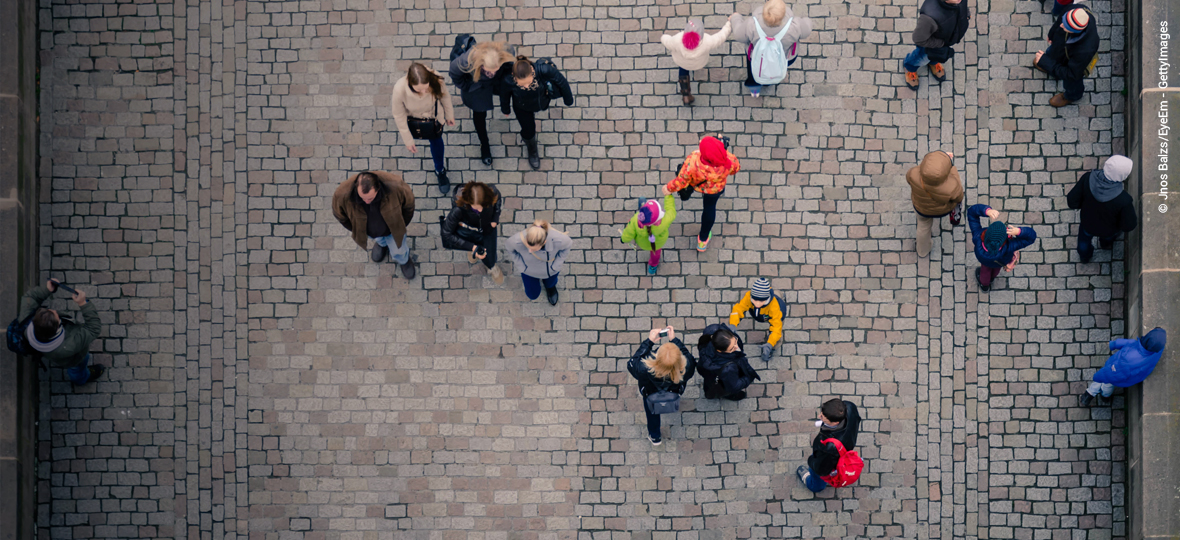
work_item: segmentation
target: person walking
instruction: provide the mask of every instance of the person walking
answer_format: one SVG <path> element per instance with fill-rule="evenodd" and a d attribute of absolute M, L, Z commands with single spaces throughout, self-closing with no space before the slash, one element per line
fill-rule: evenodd
<path fill-rule="evenodd" d="M 621 230 L 621 239 L 624 244 L 634 242 L 637 248 L 650 252 L 646 269 L 647 275 L 655 275 L 661 259 L 662 249 L 668 239 L 670 227 L 677 216 L 673 194 L 668 194 L 664 198 L 662 207 L 658 201 L 648 200 L 643 203 L 638 212 L 634 215 L 625 228 Z"/>
<path fill-rule="evenodd" d="M 566 107 L 574 104 L 574 97 L 569 83 L 549 58 L 541 58 L 535 64 L 525 56 L 517 56 L 512 69 L 513 84 L 505 85 L 501 101 L 502 112 L 507 116 L 511 109 L 515 114 L 521 130 L 520 135 L 525 145 L 530 167 L 537 171 L 541 166 L 539 154 L 535 113 L 548 110 L 551 101 L 559 93 Z"/>
<path fill-rule="evenodd" d="M 335 190 L 332 203 L 333 214 L 345 229 L 351 232 L 353 240 L 363 249 L 367 249 L 368 241 L 372 240 L 371 258 L 372 262 L 381 262 L 388 255 L 401 268 L 403 277 L 411 281 L 416 275 L 416 264 L 411 256 L 407 228 L 415 213 L 415 200 L 411 189 L 398 174 L 384 171 L 363 171 L 352 176 Z"/>
<path fill-rule="evenodd" d="M 1019 260 L 1019 251 L 1035 242 L 1037 233 L 1031 228 L 1009 226 L 998 220 L 1000 213 L 986 205 L 977 204 L 970 207 L 967 213 L 975 254 L 981 265 L 975 272 L 981 290 L 985 292 L 990 290 L 992 282 L 1002 269 L 1011 272 Z M 981 225 L 980 218 L 986 215 L 992 222 L 985 230 Z"/>
<path fill-rule="evenodd" d="M 1093 238 L 1098 236 L 1102 249 L 1111 249 L 1116 238 L 1122 232 L 1132 232 L 1137 226 L 1137 216 L 1132 196 L 1124 190 L 1124 180 L 1132 173 L 1133 160 L 1121 155 L 1112 155 L 1102 168 L 1083 174 L 1067 195 L 1068 208 L 1080 210 L 1080 221 L 1078 229 L 1077 251 L 1082 263 L 1088 263 L 1094 254 Z"/>
<path fill-rule="evenodd" d="M 1058 108 L 1068 105 L 1082 98 L 1085 92 L 1084 79 L 1089 76 L 1096 66 L 1100 40 L 1093 15 L 1087 8 L 1072 4 L 1050 29 L 1047 37 L 1049 44 L 1048 50 L 1037 50 L 1033 67 L 1053 77 L 1062 81 L 1064 92 L 1053 95 L 1048 104 Z"/>
<path fill-rule="evenodd" d="M 730 16 L 724 26 L 715 34 L 703 34 L 701 23 L 693 20 L 688 21 L 683 31 L 674 35 L 661 35 L 661 42 L 670 53 L 674 62 L 678 67 L 678 82 L 684 105 L 691 105 L 695 100 L 691 91 L 691 72 L 702 69 L 707 65 L 711 52 L 727 40 L 732 30 L 731 23 L 736 14 Z"/>
<path fill-rule="evenodd" d="M 73 385 L 80 386 L 95 381 L 105 373 L 106 367 L 91 363 L 90 345 L 98 338 L 103 326 L 95 306 L 87 300 L 87 295 L 81 291 L 73 291 L 72 298 L 79 310 L 82 322 L 76 322 L 68 318 L 62 318 L 58 311 L 42 306 L 59 287 L 60 281 L 50 278 L 45 286 L 32 288 L 25 293 L 21 300 L 17 319 L 24 325 L 25 332 L 23 336 L 27 343 L 42 359 L 47 360 L 52 367 L 65 369 L 67 377 Z"/>
<path fill-rule="evenodd" d="M 948 215 L 951 226 L 958 226 L 961 221 L 961 205 L 964 199 L 964 192 L 959 173 L 953 163 L 953 153 L 941 151 L 935 151 L 927 154 L 919 165 L 912 168 L 906 173 L 906 179 L 911 188 L 911 199 L 917 216 L 916 239 L 917 254 L 921 257 L 927 257 L 931 250 L 932 225 L 934 220 Z"/>
<path fill-rule="evenodd" d="M 748 313 L 753 321 L 760 323 L 769 323 L 769 335 L 766 342 L 760 346 L 761 357 L 764 362 L 769 362 L 773 355 L 774 349 L 782 338 L 783 320 L 783 310 L 781 300 L 773 293 L 769 281 L 765 278 L 758 278 L 753 283 L 750 290 L 745 293 L 740 301 L 733 306 L 729 319 L 729 324 L 734 327 L 738 325 L 743 317 Z"/>
<path fill-rule="evenodd" d="M 1093 381 L 1082 395 L 1079 402 L 1082 407 L 1088 407 L 1096 400 L 1099 406 L 1109 406 L 1114 387 L 1127 388 L 1143 382 L 1153 371 L 1161 358 L 1163 350 L 1166 345 L 1166 332 L 1163 328 L 1157 327 L 1138 339 L 1117 339 L 1109 342 L 1109 349 L 1117 352 L 1109 357 L 1101 370 L 1094 374 Z"/>
<path fill-rule="evenodd" d="M 411 153 L 417 153 L 416 139 L 428 139 L 439 189 L 444 196 L 450 193 L 450 183 L 445 165 L 445 147 L 443 139 L 443 122 L 448 126 L 455 126 L 454 112 L 450 96 L 440 74 L 420 63 L 411 63 L 406 75 L 396 82 L 392 94 L 392 113 L 402 141 Z"/>
<path fill-rule="evenodd" d="M 497 265 L 497 233 L 502 205 L 502 197 L 495 187 L 479 182 L 469 182 L 460 189 L 453 207 L 443 221 L 441 227 L 442 244 L 445 248 L 467 251 L 469 260 L 473 265 L 478 261 L 482 261 L 496 285 L 502 285 L 505 278 L 501 270 Z"/>
<path fill-rule="evenodd" d="M 530 226 L 510 239 L 506 245 L 513 258 L 515 271 L 521 275 L 525 293 L 530 300 L 535 300 L 539 295 L 543 286 L 546 293 L 548 302 L 552 305 L 556 305 L 558 301 L 557 280 L 572 246 L 572 240 L 568 235 L 551 227 L 547 221 L 537 220 Z"/>
<path fill-rule="evenodd" d="M 954 46 L 961 42 L 969 26 L 970 18 L 970 11 L 966 1 L 960 0 L 925 0 L 921 5 L 919 18 L 911 37 L 916 48 L 906 56 L 903 62 L 906 84 L 913 90 L 919 90 L 919 81 L 917 71 L 921 66 L 928 65 L 932 76 L 940 83 L 945 81 L 946 73 L 943 64 L 954 56 Z"/>
<path fill-rule="evenodd" d="M 849 453 L 855 449 L 861 418 L 857 408 L 853 403 L 836 398 L 824 402 L 819 412 L 819 419 L 816 423 L 819 431 L 812 444 L 812 453 L 805 466 L 797 467 L 797 475 L 802 483 L 812 492 L 819 493 L 829 485 L 824 479 L 835 474 L 840 457 L 840 453 L 834 444 L 822 442 L 828 439 L 838 439 Z"/>
<path fill-rule="evenodd" d="M 747 397 L 746 388 L 755 380 L 760 380 L 760 376 L 750 365 L 743 350 L 743 345 L 741 340 L 731 328 L 721 324 L 714 324 L 705 328 L 703 334 L 698 341 L 698 351 L 700 358 L 698 370 L 703 378 L 704 397 L 709 400 L 722 398 L 733 401 L 739 401 Z"/>
<path fill-rule="evenodd" d="M 451 61 L 449 72 L 452 81 L 460 91 L 461 100 L 472 112 L 472 117 L 480 145 L 481 161 L 486 165 L 492 165 L 493 160 L 490 147 L 487 129 L 487 120 L 488 112 L 494 110 L 493 95 L 500 94 L 502 106 L 504 97 L 503 90 L 513 66 L 514 56 L 504 42 L 483 42 L 476 45 Z"/>
<path fill-rule="evenodd" d="M 653 412 L 647 398 L 660 392 L 672 392 L 678 396 L 683 395 L 687 385 L 687 381 L 693 377 L 696 367 L 696 360 L 676 334 L 672 326 L 662 329 L 656 328 L 651 330 L 627 364 L 627 369 L 637 382 L 647 421 L 648 436 L 653 446 L 658 446 L 662 443 L 660 414 Z M 652 350 L 665 334 L 669 341 L 662 343 L 653 354 Z"/>
<path fill-rule="evenodd" d="M 747 77 L 744 85 L 753 97 L 759 97 L 763 87 L 756 79 L 752 64 L 758 60 L 753 57 L 757 42 L 772 38 L 784 51 L 787 66 L 793 65 L 797 58 L 797 43 L 810 34 L 812 26 L 810 19 L 805 17 L 795 17 L 791 9 L 781 0 L 767 0 L 763 5 L 755 9 L 750 16 L 732 15 L 730 19 L 735 40 L 747 45 L 746 57 Z"/>
<path fill-rule="evenodd" d="M 697 252 L 705 252 L 712 236 L 711 231 L 716 219 L 716 203 L 724 192 L 728 176 L 737 174 L 740 170 L 740 165 L 736 156 L 727 150 L 724 144 L 718 138 L 707 136 L 700 141 L 699 149 L 690 154 L 678 171 L 677 177 L 664 186 L 663 195 L 679 192 L 682 200 L 687 200 L 695 190 L 703 194 L 703 206 L 700 231 L 697 236 Z"/>

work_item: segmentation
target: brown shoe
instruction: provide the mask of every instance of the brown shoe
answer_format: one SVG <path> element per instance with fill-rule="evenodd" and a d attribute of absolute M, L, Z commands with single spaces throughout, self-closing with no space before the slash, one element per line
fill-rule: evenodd
<path fill-rule="evenodd" d="M 690 79 L 686 78 L 679 79 L 680 93 L 682 96 L 684 105 L 691 105 L 695 100 L 691 93 Z"/>
<path fill-rule="evenodd" d="M 940 63 L 933 63 L 928 65 L 930 73 L 937 81 L 941 82 L 945 81 L 946 73 L 942 64 Z"/>
<path fill-rule="evenodd" d="M 906 72 L 905 77 L 905 81 L 908 86 L 911 90 L 917 91 L 919 88 L 919 83 L 918 76 L 916 72 Z"/>
<path fill-rule="evenodd" d="M 1049 102 L 1050 105 L 1057 108 L 1063 107 L 1072 103 L 1072 101 L 1066 100 L 1063 93 L 1058 93 L 1051 98 Z"/>
<path fill-rule="evenodd" d="M 488 273 L 492 278 L 496 285 L 504 285 L 505 277 L 498 265 L 491 268 Z"/>

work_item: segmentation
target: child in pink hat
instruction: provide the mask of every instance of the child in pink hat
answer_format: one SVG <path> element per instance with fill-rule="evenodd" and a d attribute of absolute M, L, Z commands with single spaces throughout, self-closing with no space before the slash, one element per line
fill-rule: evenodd
<path fill-rule="evenodd" d="M 634 242 L 638 248 L 651 252 L 647 265 L 647 275 L 654 275 L 661 259 L 662 248 L 668 240 L 669 229 L 676 216 L 673 193 L 665 196 L 662 206 L 657 200 L 648 200 L 641 204 L 640 209 L 629 222 L 625 229 L 621 230 L 621 240 L 625 243 Z"/>

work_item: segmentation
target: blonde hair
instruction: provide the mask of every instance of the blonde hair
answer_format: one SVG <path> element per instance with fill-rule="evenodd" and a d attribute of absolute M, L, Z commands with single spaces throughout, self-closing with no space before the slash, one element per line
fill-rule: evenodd
<path fill-rule="evenodd" d="M 650 355 L 642 360 L 654 377 L 672 380 L 673 383 L 680 383 L 686 370 L 686 359 L 676 344 L 667 341 L 659 347 L 655 355 Z"/>
<path fill-rule="evenodd" d="M 547 241 L 547 237 L 551 227 L 547 221 L 543 220 L 537 220 L 523 232 L 523 238 L 526 244 L 533 247 L 542 246 Z"/>
<path fill-rule="evenodd" d="M 777 27 L 782 23 L 785 16 L 787 7 L 783 0 L 767 0 L 763 7 L 762 14 L 763 20 L 769 27 Z"/>
<path fill-rule="evenodd" d="M 483 73 L 483 69 L 486 65 L 490 71 L 498 71 L 504 63 L 513 62 L 517 59 L 507 51 L 505 42 L 483 42 L 475 45 L 468 54 L 468 66 L 463 70 L 472 74 L 473 81 L 478 82 Z"/>

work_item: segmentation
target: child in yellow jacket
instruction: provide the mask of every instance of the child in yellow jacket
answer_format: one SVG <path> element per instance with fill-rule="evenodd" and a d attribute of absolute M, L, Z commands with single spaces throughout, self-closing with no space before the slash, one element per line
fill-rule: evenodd
<path fill-rule="evenodd" d="M 729 324 L 736 327 L 747 312 L 755 322 L 770 322 L 770 332 L 767 342 L 761 346 L 761 355 L 765 363 L 769 361 L 773 355 L 774 348 L 782 338 L 783 318 L 782 307 L 778 298 L 773 294 L 768 280 L 764 278 L 757 278 L 751 288 L 733 308 L 729 318 Z"/>

